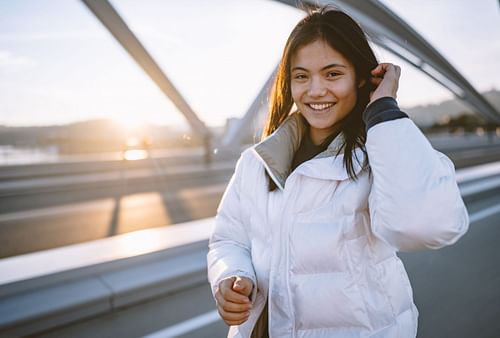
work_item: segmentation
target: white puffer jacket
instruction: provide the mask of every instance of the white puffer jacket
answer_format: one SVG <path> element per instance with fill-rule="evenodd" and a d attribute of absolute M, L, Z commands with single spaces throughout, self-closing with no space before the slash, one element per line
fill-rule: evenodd
<path fill-rule="evenodd" d="M 247 322 L 230 328 L 228 337 L 249 337 L 268 297 L 270 337 L 322 337 L 335 338 L 364 337 L 403 338 L 416 336 L 418 312 L 413 302 L 412 291 L 406 272 L 395 252 L 430 248 L 434 249 L 453 244 L 468 229 L 468 215 L 457 186 L 453 164 L 445 155 L 433 149 L 425 137 L 409 118 L 402 118 L 377 124 L 368 130 L 366 146 L 371 170 L 356 164 L 357 180 L 350 180 L 344 167 L 342 155 L 334 156 L 342 141 L 342 133 L 335 139 L 326 151 L 299 166 L 289 175 L 289 167 L 300 140 L 304 126 L 300 117 L 294 113 L 270 137 L 243 153 L 219 207 L 208 256 L 208 273 L 213 293 L 222 279 L 236 275 L 248 277 L 254 281 L 253 308 Z M 265 169 L 280 188 L 270 194 Z M 359 163 L 364 163 L 363 152 L 357 151 Z"/>

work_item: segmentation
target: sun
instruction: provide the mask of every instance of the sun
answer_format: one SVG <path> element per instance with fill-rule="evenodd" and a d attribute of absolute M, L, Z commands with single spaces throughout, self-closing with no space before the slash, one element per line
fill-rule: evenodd
<path fill-rule="evenodd" d="M 117 117 L 113 117 L 112 120 L 122 128 L 124 132 L 124 141 L 123 139 L 124 147 L 122 157 L 125 160 L 129 161 L 140 160 L 148 158 L 151 144 L 151 137 L 148 133 L 147 122 L 139 116 L 122 115 Z"/>

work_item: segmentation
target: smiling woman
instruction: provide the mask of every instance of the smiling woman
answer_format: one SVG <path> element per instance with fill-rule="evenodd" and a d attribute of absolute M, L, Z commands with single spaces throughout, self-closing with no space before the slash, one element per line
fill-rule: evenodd
<path fill-rule="evenodd" d="M 230 328 L 228 337 L 249 338 L 286 337 L 362 337 L 408 338 L 416 336 L 418 317 L 408 276 L 396 252 L 423 249 L 435 249 L 455 243 L 468 229 L 468 216 L 457 186 L 453 165 L 447 157 L 433 149 L 423 134 L 400 108 L 395 100 L 400 76 L 400 67 L 389 63 L 378 63 L 360 26 L 345 13 L 327 7 L 312 12 L 297 24 L 287 41 L 274 83 L 268 120 L 262 141 L 243 152 L 218 209 L 215 228 L 209 242 L 208 274 L 218 311 Z"/>

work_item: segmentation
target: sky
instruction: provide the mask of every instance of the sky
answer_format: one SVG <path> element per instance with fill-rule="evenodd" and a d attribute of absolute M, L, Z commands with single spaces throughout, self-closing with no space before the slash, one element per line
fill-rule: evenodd
<path fill-rule="evenodd" d="M 185 125 L 184 118 L 89 10 L 79 0 L 0 0 L 0 125 L 18 126 L 60 124 L 98 118 L 111 118 L 129 125 L 147 123 Z M 112 4 L 201 119 L 210 126 L 223 125 L 227 118 L 243 116 L 279 60 L 286 38 L 293 27 L 303 16 L 302 11 L 270 0 L 111 0 Z M 465 0 L 381 0 L 384 4 L 405 20 L 440 52 L 480 91 L 500 88 L 500 13 L 498 0 L 469 1 Z M 403 69 L 397 101 L 404 107 L 437 102 L 453 97 L 450 92 L 385 50 L 374 45 L 379 61 L 399 63 Z"/>

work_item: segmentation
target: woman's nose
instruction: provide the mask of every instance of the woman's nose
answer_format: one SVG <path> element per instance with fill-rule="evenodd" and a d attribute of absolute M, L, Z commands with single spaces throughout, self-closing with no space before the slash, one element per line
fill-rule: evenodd
<path fill-rule="evenodd" d="M 308 95 L 311 97 L 321 97 L 325 95 L 326 95 L 326 87 L 324 83 L 320 79 L 316 79 L 312 78 L 310 82 L 308 90 Z"/>

